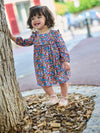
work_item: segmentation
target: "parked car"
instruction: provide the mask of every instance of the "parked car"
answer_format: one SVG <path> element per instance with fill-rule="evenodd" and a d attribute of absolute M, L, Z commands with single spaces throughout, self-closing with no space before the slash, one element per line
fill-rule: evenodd
<path fill-rule="evenodd" d="M 100 11 L 94 10 L 88 10 L 90 11 L 85 11 L 79 14 L 76 18 L 71 24 L 70 26 L 73 26 L 75 28 L 79 28 L 77 27 L 81 28 L 85 26 L 86 24 L 86 17 L 88 20 L 89 25 L 90 24 L 94 24 L 94 22 L 100 23 Z"/>
<path fill-rule="evenodd" d="M 67 19 L 67 26 L 69 30 L 71 25 L 72 25 L 74 18 L 74 14 L 72 14 L 68 12 L 67 11 L 65 15 Z"/>

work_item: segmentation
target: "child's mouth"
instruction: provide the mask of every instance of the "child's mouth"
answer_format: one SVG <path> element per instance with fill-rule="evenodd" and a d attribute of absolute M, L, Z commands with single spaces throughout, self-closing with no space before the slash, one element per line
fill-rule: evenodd
<path fill-rule="evenodd" d="M 33 25 L 37 26 L 41 23 L 36 23 Z"/>

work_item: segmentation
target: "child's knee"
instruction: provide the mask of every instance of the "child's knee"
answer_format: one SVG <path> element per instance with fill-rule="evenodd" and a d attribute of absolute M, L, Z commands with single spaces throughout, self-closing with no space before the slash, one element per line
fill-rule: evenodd
<path fill-rule="evenodd" d="M 67 86 L 67 82 L 63 82 L 65 83 L 61 83 L 60 86 Z"/>

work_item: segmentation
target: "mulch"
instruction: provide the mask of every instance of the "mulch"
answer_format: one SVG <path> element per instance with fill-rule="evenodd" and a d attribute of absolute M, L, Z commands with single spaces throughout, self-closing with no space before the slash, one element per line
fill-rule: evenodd
<path fill-rule="evenodd" d="M 49 98 L 46 94 L 34 95 L 28 96 L 24 98 L 26 105 L 26 109 L 23 120 L 20 121 L 14 128 L 9 131 L 9 133 L 82 133 L 82 132 L 86 127 L 87 123 L 91 116 L 92 112 L 94 109 L 94 103 L 95 105 L 93 98 L 95 96 L 88 97 L 90 96 L 85 96 L 81 94 L 71 93 L 72 94 L 68 94 L 68 102 L 69 102 L 68 106 L 64 107 L 59 107 L 58 104 L 51 106 L 47 106 L 44 104 Z M 59 98 L 59 94 L 57 94 L 58 96 Z"/>

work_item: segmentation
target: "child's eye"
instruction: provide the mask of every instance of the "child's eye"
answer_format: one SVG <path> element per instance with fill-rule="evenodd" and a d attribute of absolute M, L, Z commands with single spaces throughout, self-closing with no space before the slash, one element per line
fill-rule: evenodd
<path fill-rule="evenodd" d="M 42 17 L 40 16 L 37 18 L 40 19 Z"/>
<path fill-rule="evenodd" d="M 31 20 L 34 20 L 34 18 L 31 18 Z"/>
<path fill-rule="evenodd" d="M 35 20 L 35 17 L 32 17 L 31 20 Z"/>

